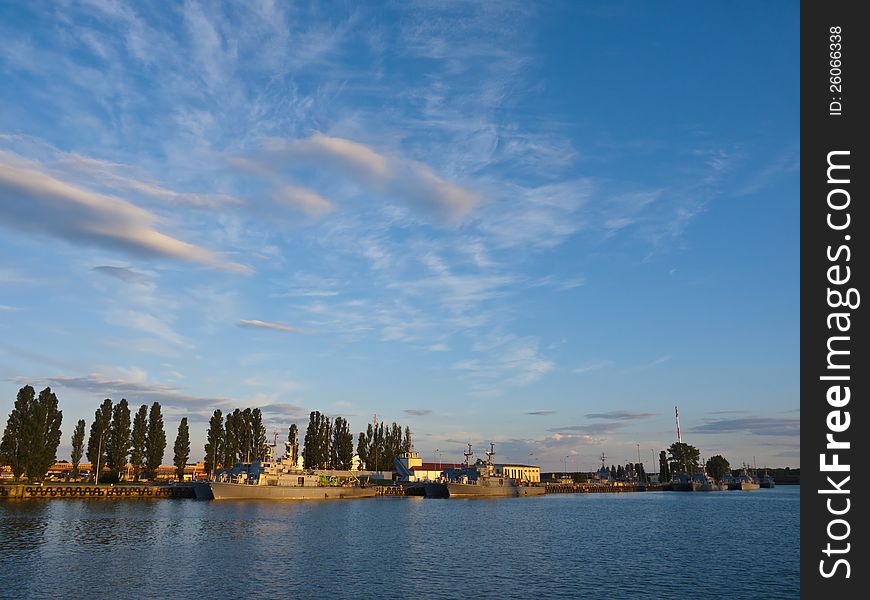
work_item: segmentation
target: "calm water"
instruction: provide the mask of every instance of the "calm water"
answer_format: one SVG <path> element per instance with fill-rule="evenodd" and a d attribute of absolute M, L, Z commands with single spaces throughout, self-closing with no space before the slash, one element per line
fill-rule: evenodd
<path fill-rule="evenodd" d="M 298 503 L 74 500 L 0 501 L 0 598 L 251 598 L 511 598 L 515 597 L 646 598 L 798 598 L 799 490 L 795 485 L 751 492 L 553 495 L 537 498 L 488 500 L 427 500 L 420 498 L 383 498 L 347 501 Z"/>

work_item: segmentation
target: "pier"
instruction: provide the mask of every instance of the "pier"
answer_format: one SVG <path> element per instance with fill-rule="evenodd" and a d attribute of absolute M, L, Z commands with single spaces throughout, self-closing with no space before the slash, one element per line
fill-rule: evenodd
<path fill-rule="evenodd" d="M 0 498 L 11 499 L 44 499 L 82 498 L 105 499 L 194 498 L 193 487 L 188 485 L 156 486 L 141 485 L 137 486 L 133 485 L 129 486 L 59 484 L 35 485 L 21 484 L 17 485 L 0 485 Z"/>
<path fill-rule="evenodd" d="M 614 493 L 633 492 L 662 491 L 671 490 L 670 484 L 635 483 L 546 483 L 545 488 L 547 494 L 568 493 Z"/>

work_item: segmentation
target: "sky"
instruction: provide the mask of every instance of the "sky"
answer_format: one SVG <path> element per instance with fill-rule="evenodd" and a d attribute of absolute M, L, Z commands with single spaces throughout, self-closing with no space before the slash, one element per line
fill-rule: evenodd
<path fill-rule="evenodd" d="M 799 467 L 799 6 L 792 2 L 719 4 L 618 2 L 458 3 L 120 2 L 0 3 L 0 411 L 5 419 L 22 384 L 53 388 L 65 415 L 59 458 L 67 458 L 75 420 L 90 420 L 102 398 L 163 405 L 170 448 L 181 416 L 191 419 L 192 459 L 202 458 L 207 418 L 215 408 L 262 407 L 269 432 L 284 440 L 289 423 L 306 424 L 311 410 L 347 418 L 355 432 L 374 419 L 411 426 L 415 447 L 426 460 L 459 461 L 468 441 L 480 452 L 495 441 L 496 460 L 539 464 L 546 470 L 588 470 L 641 458 L 647 465 L 675 439 L 674 406 L 679 405 L 684 441 L 738 464 Z"/>

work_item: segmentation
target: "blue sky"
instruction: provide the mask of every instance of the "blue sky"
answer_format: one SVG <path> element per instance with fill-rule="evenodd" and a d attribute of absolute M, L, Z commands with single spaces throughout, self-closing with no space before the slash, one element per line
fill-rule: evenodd
<path fill-rule="evenodd" d="M 798 5 L 786 2 L 724 6 L 574 3 L 445 3 L 126 3 L 92 0 L 86 2 L 4 3 L 0 8 L 0 343 L 0 409 L 8 414 L 20 384 L 52 385 L 65 411 L 61 456 L 67 455 L 73 420 L 91 417 L 103 397 L 164 405 L 170 441 L 181 415 L 190 417 L 194 458 L 201 457 L 206 419 L 214 408 L 263 406 L 270 431 L 305 422 L 310 409 L 347 417 L 358 432 L 377 415 L 411 425 L 423 456 L 461 457 L 463 443 L 497 442 L 498 459 L 537 462 L 547 468 L 593 469 L 602 451 L 615 463 L 650 458 L 674 439 L 673 406 L 679 403 L 685 441 L 739 463 L 799 466 L 799 194 Z"/>

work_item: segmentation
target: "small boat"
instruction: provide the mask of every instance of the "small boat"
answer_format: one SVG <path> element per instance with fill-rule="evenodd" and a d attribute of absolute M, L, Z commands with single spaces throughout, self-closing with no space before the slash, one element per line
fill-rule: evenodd
<path fill-rule="evenodd" d="M 765 488 L 769 489 L 775 487 L 775 482 L 774 477 L 769 474 L 770 473 L 764 472 L 766 473 L 758 478 L 758 482 L 761 488 Z"/>
<path fill-rule="evenodd" d="M 686 473 L 684 472 L 678 472 L 680 473 L 675 473 L 671 483 L 673 491 L 687 492 L 696 491 L 700 491 L 701 486 L 701 482 L 695 480 Z"/>
<path fill-rule="evenodd" d="M 692 480 L 693 484 L 697 483 L 698 487 L 694 491 L 719 491 L 722 489 L 710 476 L 703 472 L 699 472 L 692 476 Z"/>
<path fill-rule="evenodd" d="M 744 467 L 738 476 L 729 486 L 729 490 L 742 490 L 746 491 L 751 490 L 756 490 L 760 488 L 759 482 L 749 473 L 748 469 Z"/>

